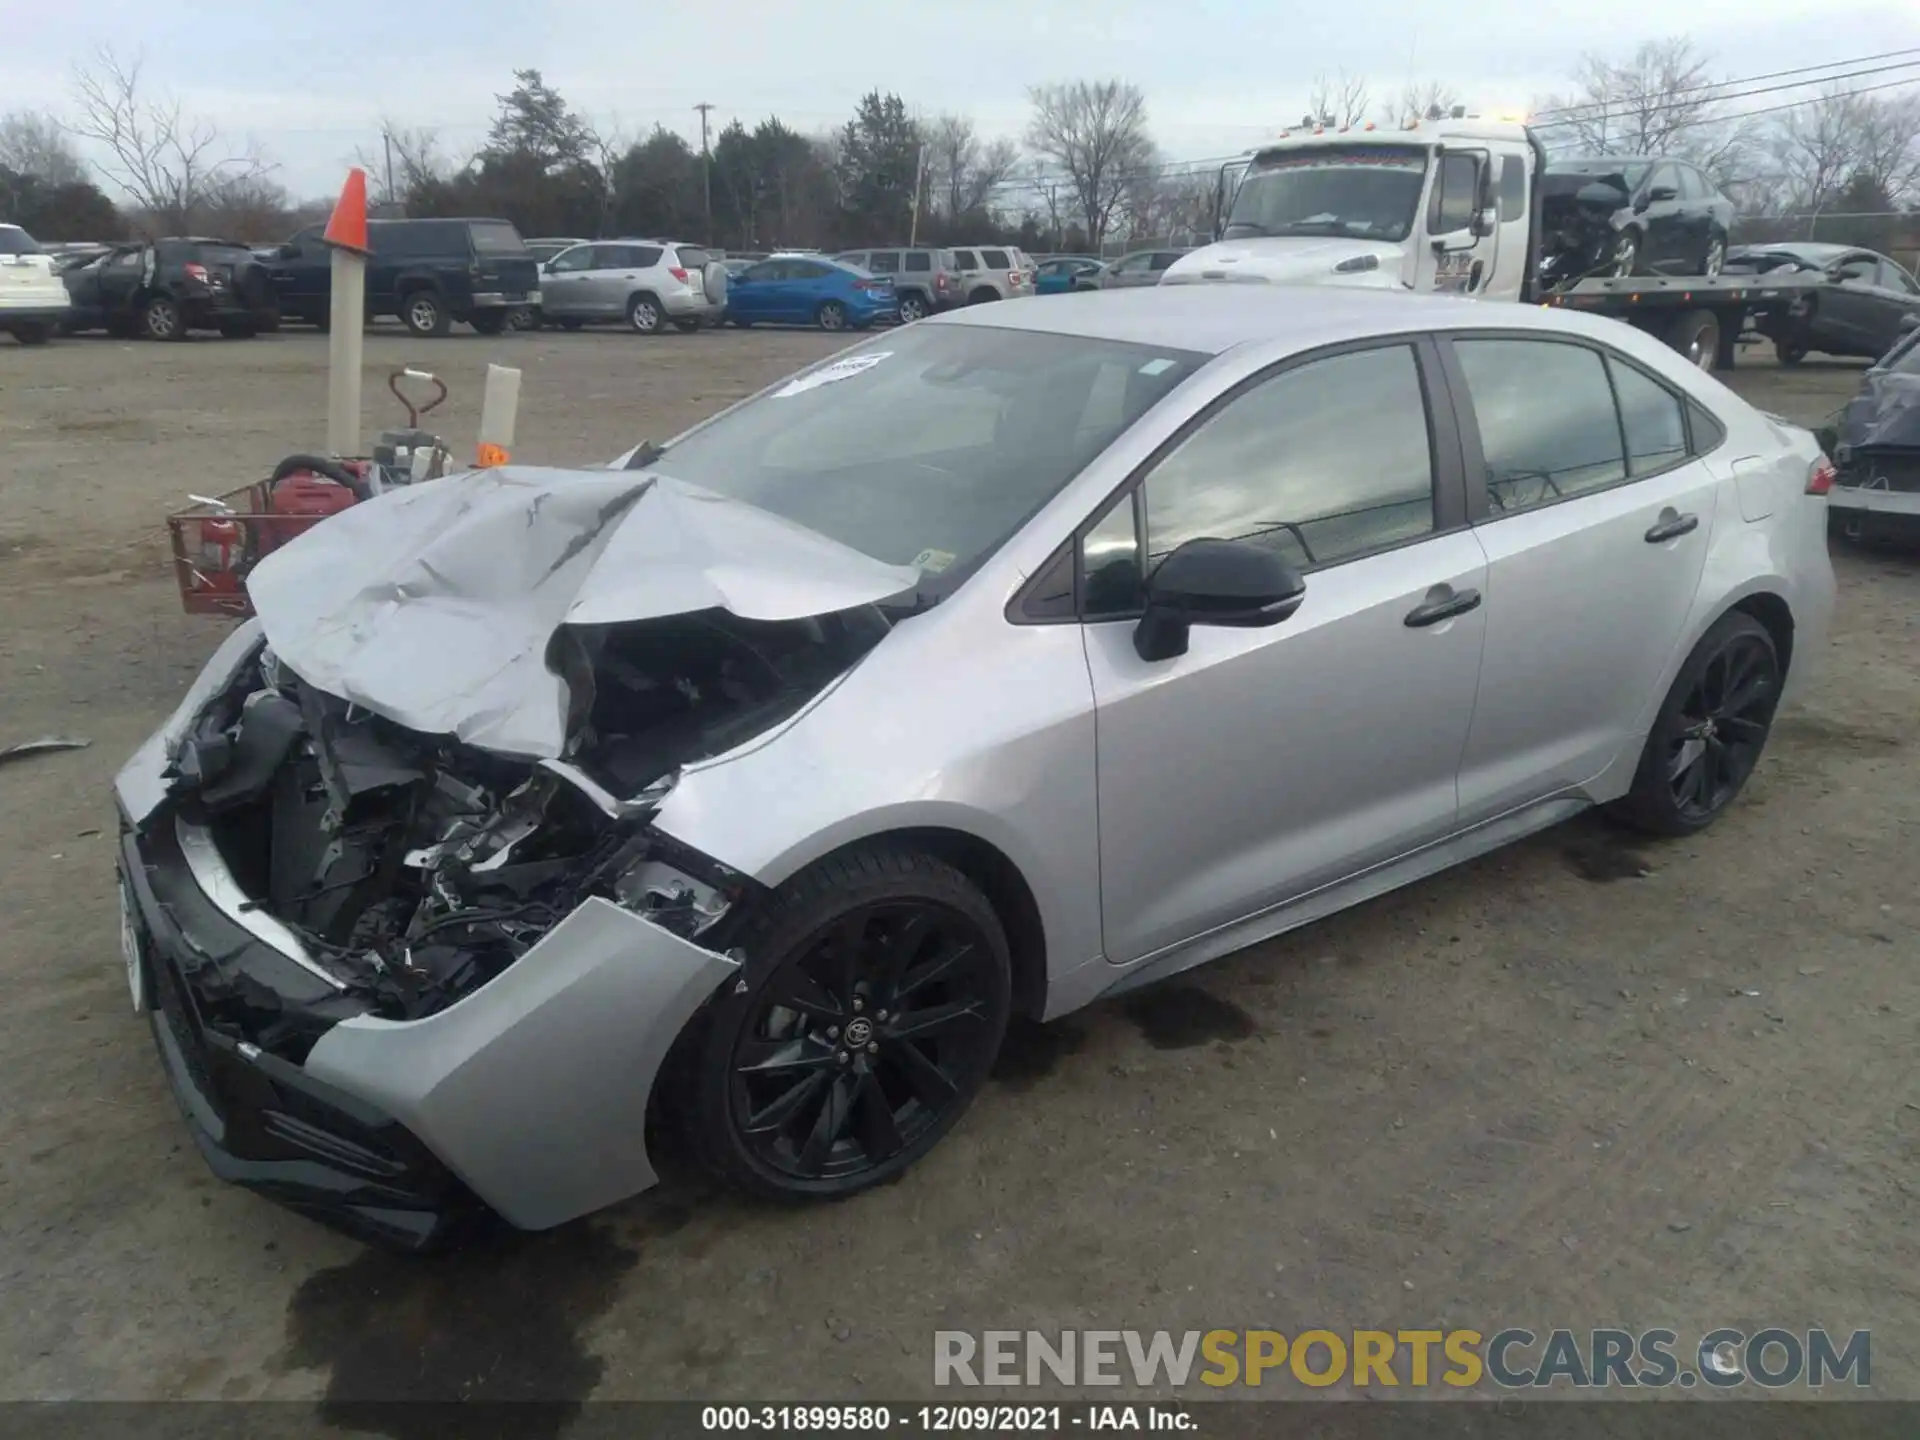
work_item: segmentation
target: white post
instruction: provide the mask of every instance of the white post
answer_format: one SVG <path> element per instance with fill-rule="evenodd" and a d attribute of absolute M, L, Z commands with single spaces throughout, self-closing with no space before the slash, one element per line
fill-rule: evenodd
<path fill-rule="evenodd" d="M 509 463 L 515 434 L 521 377 L 520 369 L 489 364 L 484 388 L 475 467 L 485 468 Z"/>
<path fill-rule="evenodd" d="M 364 353 L 365 293 L 365 259 L 344 248 L 334 247 L 331 256 L 331 279 L 327 447 L 334 457 L 356 456 L 360 451 L 362 370 Z"/>

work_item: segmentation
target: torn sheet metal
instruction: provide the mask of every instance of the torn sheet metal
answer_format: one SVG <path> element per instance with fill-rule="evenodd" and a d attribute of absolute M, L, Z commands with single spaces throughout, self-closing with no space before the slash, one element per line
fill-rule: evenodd
<path fill-rule="evenodd" d="M 1887 355 L 1865 374 L 1860 390 L 1844 409 L 1838 429 L 1839 445 L 1852 450 L 1891 448 L 1920 450 L 1920 333 L 1915 334 Z"/>
<path fill-rule="evenodd" d="M 87 748 L 92 743 L 90 739 L 49 735 L 36 739 L 7 746 L 0 750 L 0 764 L 37 755 Z"/>
<path fill-rule="evenodd" d="M 910 591 L 920 578 L 912 568 L 888 565 L 766 511 L 657 474 L 508 466 L 405 487 L 342 511 L 264 559 L 248 578 L 249 593 L 276 657 L 307 682 L 415 730 L 522 757 L 558 757 L 566 741 L 567 690 L 546 662 L 549 643 L 560 626 L 633 622 L 717 608 L 749 620 L 792 620 L 849 609 Z"/>

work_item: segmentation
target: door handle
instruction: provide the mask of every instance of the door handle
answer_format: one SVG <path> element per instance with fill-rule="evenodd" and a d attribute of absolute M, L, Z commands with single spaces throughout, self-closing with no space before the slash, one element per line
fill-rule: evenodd
<path fill-rule="evenodd" d="M 1699 521 L 1697 515 L 1687 514 L 1669 514 L 1646 531 L 1644 538 L 1648 544 L 1657 544 L 1690 533 L 1698 527 Z"/>
<path fill-rule="evenodd" d="M 1404 621 L 1405 625 L 1412 628 L 1424 628 L 1477 608 L 1483 599 L 1477 589 L 1463 589 L 1444 598 L 1423 604 L 1407 614 Z"/>

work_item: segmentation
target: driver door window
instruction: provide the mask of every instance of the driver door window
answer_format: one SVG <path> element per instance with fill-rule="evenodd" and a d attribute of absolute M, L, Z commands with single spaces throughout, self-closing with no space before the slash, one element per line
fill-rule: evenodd
<path fill-rule="evenodd" d="M 590 267 L 594 250 L 593 246 L 577 246 L 560 254 L 550 262 L 550 273 L 559 274 L 582 272 Z"/>
<path fill-rule="evenodd" d="M 1472 156 L 1465 154 L 1446 154 L 1441 157 L 1430 204 L 1428 233 L 1436 237 L 1454 234 L 1469 229 L 1475 212 L 1479 180 L 1479 169 Z"/>

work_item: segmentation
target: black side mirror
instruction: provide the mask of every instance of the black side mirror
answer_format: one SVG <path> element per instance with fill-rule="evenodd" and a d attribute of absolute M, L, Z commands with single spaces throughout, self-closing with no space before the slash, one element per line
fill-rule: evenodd
<path fill-rule="evenodd" d="M 1201 538 L 1186 542 L 1166 557 L 1147 580 L 1145 610 L 1134 634 L 1134 646 L 1141 659 L 1152 662 L 1174 658 L 1187 651 L 1190 627 L 1195 624 L 1251 628 L 1277 624 L 1294 614 L 1303 601 L 1307 583 L 1296 569 L 1271 549 L 1248 541 Z"/>

